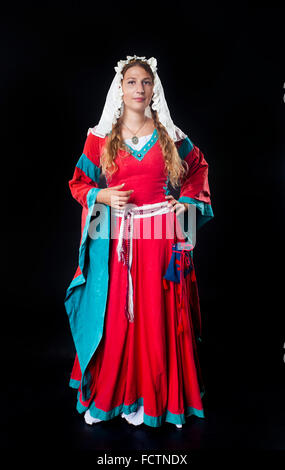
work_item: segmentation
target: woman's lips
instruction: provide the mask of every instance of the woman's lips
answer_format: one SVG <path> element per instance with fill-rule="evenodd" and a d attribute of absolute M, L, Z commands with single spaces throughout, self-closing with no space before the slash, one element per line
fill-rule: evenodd
<path fill-rule="evenodd" d="M 146 99 L 142 98 L 134 98 L 134 100 L 139 101 L 143 101 Z"/>

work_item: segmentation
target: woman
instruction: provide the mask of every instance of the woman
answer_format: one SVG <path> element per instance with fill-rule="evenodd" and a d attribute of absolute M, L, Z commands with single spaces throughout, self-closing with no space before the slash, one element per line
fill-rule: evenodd
<path fill-rule="evenodd" d="M 119 61 L 99 124 L 88 131 L 82 155 L 76 165 L 73 177 L 69 182 L 72 195 L 82 206 L 82 229 L 78 268 L 66 293 L 65 304 L 76 349 L 76 355 L 69 386 L 78 389 L 77 410 L 84 415 L 86 423 L 91 424 L 121 416 L 134 425 L 144 424 L 154 427 L 170 422 L 181 428 L 191 414 L 204 418 L 202 399 L 204 390 L 197 352 L 196 342 L 201 333 L 201 323 L 198 293 L 193 260 L 193 238 L 185 229 L 183 222 L 189 208 L 196 208 L 198 227 L 213 217 L 208 180 L 208 165 L 202 153 L 172 121 L 157 72 L 156 58 L 127 56 L 127 60 Z M 168 182 L 175 188 L 182 186 L 178 201 L 168 191 Z M 100 175 L 106 176 L 107 188 L 98 188 Z"/>

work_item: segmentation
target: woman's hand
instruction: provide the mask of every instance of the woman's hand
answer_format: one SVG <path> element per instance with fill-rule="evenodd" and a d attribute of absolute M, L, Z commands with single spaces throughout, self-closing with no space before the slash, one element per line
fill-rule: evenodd
<path fill-rule="evenodd" d="M 170 204 L 173 206 L 171 210 L 172 213 L 175 210 L 176 215 L 178 215 L 188 210 L 188 203 L 182 203 L 174 199 L 175 198 L 171 195 L 164 196 L 169 203 Z"/>
<path fill-rule="evenodd" d="M 125 183 L 122 184 L 117 186 L 115 186 L 101 189 L 97 194 L 96 202 L 101 203 L 108 205 L 117 209 L 122 209 L 127 203 L 130 197 L 134 190 L 122 191 L 121 189 L 124 185 Z"/>

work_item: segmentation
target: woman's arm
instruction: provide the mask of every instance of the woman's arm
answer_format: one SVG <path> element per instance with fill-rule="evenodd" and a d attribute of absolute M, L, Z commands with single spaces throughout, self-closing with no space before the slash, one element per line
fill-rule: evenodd
<path fill-rule="evenodd" d="M 211 204 L 210 191 L 208 179 L 208 164 L 204 157 L 204 156 L 200 149 L 192 143 L 187 136 L 185 139 L 176 143 L 180 157 L 187 162 L 189 169 L 181 187 L 180 195 L 178 201 L 185 204 L 194 204 L 198 210 L 197 217 L 197 228 L 201 227 L 206 222 L 214 216 Z"/>
<path fill-rule="evenodd" d="M 94 134 L 90 133 L 87 137 L 84 145 L 83 152 L 76 165 L 72 179 L 68 181 L 72 196 L 85 208 L 88 209 L 88 201 L 92 192 L 93 203 L 96 200 L 98 192 L 102 189 L 98 187 L 101 172 L 100 163 L 100 158 L 98 141 L 99 137 L 95 136 Z"/>
<path fill-rule="evenodd" d="M 120 209 L 124 207 L 128 202 L 133 190 L 124 191 L 123 189 L 124 183 L 120 185 L 107 188 L 99 188 L 98 185 L 101 173 L 100 160 L 100 154 L 98 137 L 91 133 L 87 137 L 82 154 L 77 163 L 74 171 L 73 178 L 69 181 L 69 185 L 72 195 L 81 205 L 87 209 L 96 202 L 114 207 Z"/>

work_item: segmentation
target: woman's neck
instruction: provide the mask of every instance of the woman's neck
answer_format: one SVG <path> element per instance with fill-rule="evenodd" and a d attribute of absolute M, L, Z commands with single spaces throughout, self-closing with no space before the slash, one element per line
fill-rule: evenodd
<path fill-rule="evenodd" d="M 135 131 L 147 121 L 147 118 L 144 112 L 138 112 L 130 110 L 124 110 L 124 112 L 121 118 L 121 122 L 126 124 L 131 130 Z"/>

